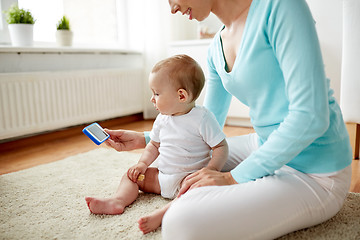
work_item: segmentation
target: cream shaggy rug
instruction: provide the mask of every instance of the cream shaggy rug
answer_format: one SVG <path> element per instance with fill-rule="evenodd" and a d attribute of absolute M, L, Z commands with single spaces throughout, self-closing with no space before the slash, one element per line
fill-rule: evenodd
<path fill-rule="evenodd" d="M 117 187 L 121 177 L 131 165 L 137 162 L 140 154 L 130 153 L 119 153 L 114 150 L 106 148 L 100 148 L 90 152 L 70 157 L 63 160 L 0 176 L 0 239 L 161 239 L 161 229 L 146 235 L 141 234 L 137 226 L 137 219 L 165 205 L 168 201 L 157 195 L 141 193 L 139 197 L 122 215 L 114 216 L 94 215 L 89 212 L 84 199 L 85 196 L 91 196 L 106 197 L 111 195 Z M 324 223 L 315 227 L 289 234 L 281 238 L 282 240 L 295 239 L 360 239 L 360 194 L 350 193 L 342 210 L 335 217 Z"/>

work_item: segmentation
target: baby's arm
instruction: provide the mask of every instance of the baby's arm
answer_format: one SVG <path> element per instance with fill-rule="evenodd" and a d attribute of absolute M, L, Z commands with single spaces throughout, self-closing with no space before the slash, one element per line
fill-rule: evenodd
<path fill-rule="evenodd" d="M 158 147 L 159 149 L 160 143 L 159 143 L 152 140 L 146 145 L 146 147 L 137 164 L 130 168 L 127 173 L 128 177 L 134 182 L 137 182 L 138 178 L 140 174 L 144 174 L 149 165 L 155 161 L 159 154 Z"/>
<path fill-rule="evenodd" d="M 219 144 L 212 148 L 212 157 L 207 167 L 206 168 L 218 171 L 220 171 L 223 167 L 228 158 L 228 145 L 226 141 L 226 139 L 225 139 L 219 143 Z"/>

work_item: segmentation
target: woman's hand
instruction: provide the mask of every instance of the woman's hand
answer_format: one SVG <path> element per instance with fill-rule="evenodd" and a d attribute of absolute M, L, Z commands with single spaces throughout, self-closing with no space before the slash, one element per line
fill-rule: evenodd
<path fill-rule="evenodd" d="M 127 151 L 136 149 L 143 148 L 146 146 L 145 136 L 142 132 L 138 132 L 126 130 L 113 130 L 105 129 L 105 130 L 110 136 L 110 138 L 105 142 L 107 146 L 111 147 L 118 151 Z"/>
<path fill-rule="evenodd" d="M 138 181 L 138 178 L 140 174 L 143 174 L 147 171 L 145 170 L 149 167 L 147 165 L 141 162 L 140 162 L 128 169 L 127 175 L 130 180 L 135 183 Z"/>
<path fill-rule="evenodd" d="M 182 183 L 182 187 L 179 191 L 178 197 L 179 197 L 186 192 L 191 189 L 192 189 L 205 186 L 217 186 L 228 185 L 237 184 L 237 183 L 232 176 L 230 172 L 222 172 L 216 171 L 208 168 L 204 168 L 194 173 L 193 173 L 186 177 Z"/>

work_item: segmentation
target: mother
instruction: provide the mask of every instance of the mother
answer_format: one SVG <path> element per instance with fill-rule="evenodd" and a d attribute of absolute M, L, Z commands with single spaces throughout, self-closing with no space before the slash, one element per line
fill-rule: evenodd
<path fill-rule="evenodd" d="M 222 173 L 208 170 L 201 170 L 189 176 L 180 192 L 181 197 L 173 204 L 164 217 L 162 225 L 162 234 L 164 239 L 272 239 L 296 230 L 315 225 L 327 220 L 336 214 L 342 206 L 350 185 L 351 173 L 351 148 L 339 106 L 335 100 L 324 72 L 324 67 L 314 21 L 305 0 L 169 0 L 172 13 L 180 12 L 189 16 L 189 19 L 203 20 L 212 12 L 225 24 L 215 36 L 208 52 L 208 62 L 209 74 L 204 105 L 215 114 L 220 124 L 224 126 L 225 118 L 233 95 L 250 108 L 250 116 L 256 134 L 228 138 L 230 156 Z M 109 131 L 112 137 L 107 143 L 118 150 L 127 150 L 144 147 L 147 134 L 120 130 Z"/>

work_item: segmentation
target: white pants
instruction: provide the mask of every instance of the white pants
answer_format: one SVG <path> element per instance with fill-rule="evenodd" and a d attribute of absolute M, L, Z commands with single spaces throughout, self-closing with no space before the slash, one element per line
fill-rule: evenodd
<path fill-rule="evenodd" d="M 207 239 L 222 239 L 226 240 L 235 239 L 273 239 L 294 231 L 321 223 L 333 217 L 342 207 L 350 185 L 351 177 L 351 165 L 333 175 L 322 175 L 305 174 L 285 165 L 273 175 L 246 183 L 227 186 L 211 186 L 198 188 L 190 191 L 174 202 L 164 216 L 162 224 L 162 236 L 165 240 L 169 239 L 174 240 L 179 239 L 183 240 L 194 239 L 198 240 Z M 230 151 L 229 158 L 224 170 L 228 171 L 236 166 L 258 147 L 256 133 L 227 139 Z"/>

